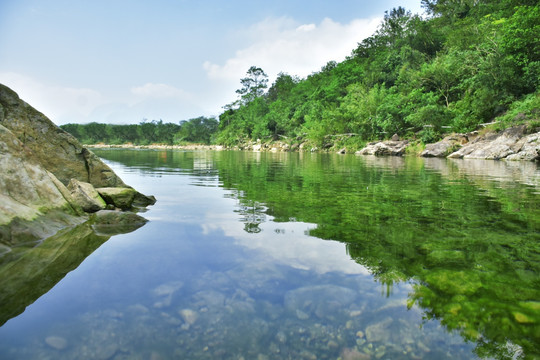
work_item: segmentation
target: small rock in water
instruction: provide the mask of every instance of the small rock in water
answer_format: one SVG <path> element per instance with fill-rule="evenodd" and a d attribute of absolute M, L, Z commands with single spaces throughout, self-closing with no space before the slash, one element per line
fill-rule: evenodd
<path fill-rule="evenodd" d="M 298 319 L 303 320 L 305 320 L 309 318 L 309 314 L 306 313 L 298 309 L 296 311 L 296 315 Z"/>
<path fill-rule="evenodd" d="M 183 309 L 178 312 L 186 324 L 190 325 L 194 324 L 198 317 L 198 313 L 193 310 L 189 309 Z"/>
<path fill-rule="evenodd" d="M 51 347 L 58 350 L 62 350 L 66 348 L 68 343 L 66 339 L 62 337 L 56 336 L 50 336 L 45 339 L 45 343 Z"/>

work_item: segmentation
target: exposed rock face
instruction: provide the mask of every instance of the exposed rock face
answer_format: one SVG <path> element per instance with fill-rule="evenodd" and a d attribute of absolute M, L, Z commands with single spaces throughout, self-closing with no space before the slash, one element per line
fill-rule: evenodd
<path fill-rule="evenodd" d="M 51 235 L 64 226 L 79 223 L 85 219 L 76 219 L 81 213 L 76 207 L 72 206 L 68 189 L 32 157 L 31 151 L 23 145 L 12 132 L 0 124 L 0 168 L 2 169 L 0 177 L 0 243 L 10 245 L 22 241 L 29 241 Z M 43 218 L 48 213 L 49 221 L 37 221 Z"/>
<path fill-rule="evenodd" d="M 526 135 L 526 125 L 522 125 L 507 129 L 498 133 L 491 132 L 479 137 L 467 144 L 457 151 L 447 156 L 451 158 L 480 159 L 487 159 L 498 160 L 502 159 L 515 160 L 535 160 L 540 159 L 540 133 L 530 135 Z"/>
<path fill-rule="evenodd" d="M 463 144 L 467 143 L 468 139 L 467 135 L 461 134 L 454 134 L 447 136 L 439 142 L 432 144 L 427 144 L 424 151 L 419 156 L 426 157 L 445 157 L 463 146 Z"/>
<path fill-rule="evenodd" d="M 399 141 L 395 141 L 391 140 L 389 141 L 385 141 L 368 143 L 366 147 L 355 153 L 358 155 L 372 155 L 383 156 L 387 155 L 394 156 L 401 156 L 405 154 L 406 147 L 410 144 L 407 140 Z"/>
<path fill-rule="evenodd" d="M 8 129 L 23 143 L 26 148 L 32 152 L 32 157 L 46 169 L 52 173 L 66 186 L 72 178 L 90 183 L 95 187 L 107 187 L 126 186 L 116 174 L 94 154 L 85 148 L 72 136 L 58 127 L 41 113 L 20 99 L 16 93 L 0 83 L 0 124 Z"/>
<path fill-rule="evenodd" d="M 56 126 L 42 114 L 20 99 L 17 94 L 0 83 L 0 245 L 11 246 L 19 243 L 39 240 L 52 235 L 62 228 L 86 221 L 87 217 L 83 211 L 92 212 L 105 208 L 105 203 L 99 194 L 95 191 L 94 187 L 121 187 L 131 194 L 129 200 L 145 206 L 155 203 L 155 198 L 146 196 L 137 192 L 123 183 L 117 175 L 93 153 L 85 148 L 73 137 Z M 131 208 L 122 204 L 122 208 Z M 70 190 L 65 186 L 69 184 Z"/>

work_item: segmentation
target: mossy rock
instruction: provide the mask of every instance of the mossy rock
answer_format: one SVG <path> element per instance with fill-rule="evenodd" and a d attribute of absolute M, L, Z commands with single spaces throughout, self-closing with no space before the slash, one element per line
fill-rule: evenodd
<path fill-rule="evenodd" d="M 138 192 L 131 188 L 107 187 L 96 189 L 97 191 L 107 204 L 111 204 L 120 209 L 126 210 L 131 208 L 136 194 Z"/>

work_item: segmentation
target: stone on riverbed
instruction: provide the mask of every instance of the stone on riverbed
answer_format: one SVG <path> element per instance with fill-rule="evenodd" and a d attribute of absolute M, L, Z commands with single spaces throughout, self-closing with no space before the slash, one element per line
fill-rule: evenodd
<path fill-rule="evenodd" d="M 66 348 L 68 344 L 66 339 L 62 337 L 56 336 L 50 336 L 46 338 L 45 339 L 45 343 L 52 348 L 56 349 L 57 350 L 62 350 Z"/>
<path fill-rule="evenodd" d="M 348 288 L 334 285 L 317 285 L 315 286 L 308 286 L 289 291 L 285 295 L 284 302 L 287 310 L 294 312 L 299 319 L 306 319 L 313 313 L 320 318 L 328 318 L 332 317 L 341 311 L 344 311 L 346 306 L 351 304 L 356 297 L 356 292 Z"/>

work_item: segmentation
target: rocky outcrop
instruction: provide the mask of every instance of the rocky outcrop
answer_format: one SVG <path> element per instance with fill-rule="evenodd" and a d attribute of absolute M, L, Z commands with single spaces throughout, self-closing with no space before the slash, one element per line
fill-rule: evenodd
<path fill-rule="evenodd" d="M 500 132 L 489 132 L 478 137 L 469 143 L 465 144 L 462 148 L 448 155 L 448 158 L 481 159 L 502 160 L 500 159 L 517 160 L 536 160 L 540 158 L 540 133 L 527 135 L 527 125 L 521 125 L 506 129 Z"/>
<path fill-rule="evenodd" d="M 431 144 L 427 144 L 424 150 L 419 156 L 426 157 L 445 157 L 459 149 L 465 144 L 469 141 L 467 135 L 463 134 L 454 134 L 447 136 L 440 141 L 436 143 Z"/>
<path fill-rule="evenodd" d="M 409 143 L 407 140 L 398 141 L 391 140 L 387 141 L 373 142 L 367 144 L 367 146 L 355 153 L 358 155 L 366 155 L 389 156 L 401 156 L 405 154 L 405 151 Z"/>
<path fill-rule="evenodd" d="M 94 212 L 104 208 L 106 203 L 94 188 L 123 188 L 118 193 L 130 192 L 130 203 L 124 201 L 120 202 L 110 201 L 110 206 L 128 209 L 137 202 L 137 206 L 146 206 L 154 203 L 156 199 L 139 193 L 126 185 L 115 173 L 94 154 L 83 146 L 73 137 L 56 126 L 49 119 L 19 98 L 17 94 L 0 83 L 0 169 L 0 244 L 4 250 L 15 244 L 39 240 L 54 234 L 63 227 L 78 224 L 87 220 L 86 212 Z"/>
<path fill-rule="evenodd" d="M 92 152 L 85 148 L 72 136 L 58 127 L 41 113 L 20 99 L 16 93 L 0 83 L 0 124 L 9 129 L 28 150 L 32 153 L 32 157 L 46 169 L 52 173 L 66 186 L 72 178 L 90 183 L 95 187 L 107 187 L 126 186 L 118 176 Z"/>

